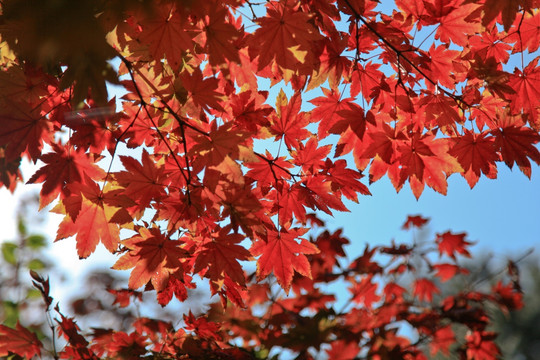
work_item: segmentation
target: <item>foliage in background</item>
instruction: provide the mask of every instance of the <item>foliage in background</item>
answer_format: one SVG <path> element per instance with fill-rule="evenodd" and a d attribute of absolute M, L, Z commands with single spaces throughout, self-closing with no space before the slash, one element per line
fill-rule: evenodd
<path fill-rule="evenodd" d="M 539 165 L 540 93 L 538 1 L 398 0 L 385 6 L 370 0 L 286 0 L 255 3 L 250 1 L 130 0 L 3 0 L 0 4 L 0 182 L 12 192 L 21 180 L 20 160 L 40 161 L 42 167 L 27 180 L 41 185 L 40 208 L 53 204 L 52 211 L 64 215 L 55 240 L 75 238 L 79 258 L 88 258 L 100 244 L 118 257 L 113 269 L 130 271 L 127 289 L 112 289 L 120 307 L 150 291 L 162 307 L 174 298 L 185 302 L 200 276 L 222 303 L 204 316 L 185 315 L 181 324 L 138 317 L 128 330 L 96 329 L 84 333 L 52 303 L 48 279 L 32 271 L 32 278 L 44 301 L 50 325 L 68 343 L 60 350 L 53 345 L 47 351 L 55 357 L 88 359 L 106 356 L 117 358 L 266 358 L 285 348 L 300 359 L 326 352 L 330 358 L 425 358 L 423 344 L 429 343 L 432 352 L 449 350 L 468 359 L 493 359 L 499 355 L 487 310 L 489 304 L 508 311 L 523 306 L 518 282 L 512 278 L 486 290 L 470 289 L 442 298 L 436 281 L 466 275 L 457 258 L 469 255 L 466 236 L 449 231 L 436 235 L 433 248 L 402 244 L 370 248 L 350 263 L 343 261 L 345 239 L 340 232 L 326 229 L 321 215 L 347 210 L 347 201 L 357 202 L 371 191 L 361 180 L 366 172 L 371 183 L 387 175 L 398 192 L 407 182 L 418 199 L 426 186 L 446 195 L 448 176 L 462 175 L 472 189 L 482 175 L 494 180 L 501 161 L 531 177 L 531 160 Z M 11 353 L 29 357 L 41 354 L 43 344 L 25 326 L 0 326 L 0 355 Z M 351 294 L 342 309 L 324 286 L 341 281 Z M 122 99 L 108 99 L 107 83 L 124 87 Z M 419 336 L 407 337 L 397 331 L 405 321 Z M 467 328 L 463 341 L 455 339 L 452 323 Z M 5 245 L 4 256 L 16 264 L 14 245 Z M 410 260 L 413 254 L 430 272 L 419 272 Z M 406 224 L 421 228 L 425 219 L 412 216 Z M 411 287 L 399 285 L 406 273 Z"/>

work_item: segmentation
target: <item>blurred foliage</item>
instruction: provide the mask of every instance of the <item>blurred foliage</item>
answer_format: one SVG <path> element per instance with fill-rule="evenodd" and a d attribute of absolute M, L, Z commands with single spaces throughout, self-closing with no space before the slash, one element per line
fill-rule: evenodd
<path fill-rule="evenodd" d="M 448 282 L 440 284 L 441 296 L 469 289 L 495 286 L 499 279 L 499 275 L 505 271 L 516 272 L 513 281 L 517 281 L 523 292 L 523 308 L 519 310 L 506 312 L 496 307 L 490 307 L 490 315 L 493 319 L 493 325 L 489 330 L 499 333 L 495 341 L 500 348 L 502 353 L 501 359 L 508 360 L 538 360 L 540 352 L 540 260 L 537 254 L 532 254 L 532 250 L 527 250 L 515 260 L 501 260 L 488 253 L 482 255 L 472 254 L 474 259 L 463 265 L 471 272 L 467 277 L 458 276 Z M 433 360 L 460 360 L 456 357 L 448 357 L 439 353 L 434 356 L 428 357 Z M 466 336 L 465 328 L 453 327 L 458 339 L 462 339 Z M 453 347 L 458 348 L 463 343 L 458 341 Z"/>
<path fill-rule="evenodd" d="M 14 238 L 1 241 L 0 274 L 0 322 L 4 325 L 13 327 L 19 322 L 31 328 L 46 343 L 50 338 L 44 304 L 40 292 L 32 284 L 28 271 L 32 270 L 47 273 L 53 272 L 54 264 L 46 255 L 46 251 L 48 244 L 46 237 L 35 230 L 41 228 L 44 222 L 44 217 L 37 212 L 39 201 L 37 194 L 30 194 L 21 200 L 16 213 L 16 234 Z"/>

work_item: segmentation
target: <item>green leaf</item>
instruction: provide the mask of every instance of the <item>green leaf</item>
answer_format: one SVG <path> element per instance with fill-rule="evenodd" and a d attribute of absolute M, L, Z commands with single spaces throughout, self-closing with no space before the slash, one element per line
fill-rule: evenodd
<path fill-rule="evenodd" d="M 18 220 L 18 224 L 17 225 L 18 231 L 20 235 L 25 236 L 27 233 L 27 229 L 26 224 L 23 218 L 19 218 Z"/>
<path fill-rule="evenodd" d="M 30 299 L 37 299 L 42 297 L 41 292 L 38 290 L 34 288 L 29 288 L 27 292 L 27 298 Z"/>
<path fill-rule="evenodd" d="M 2 308 L 4 319 L 5 320 L 1 323 L 4 325 L 10 327 L 14 327 L 19 319 L 19 315 L 18 304 L 14 302 L 10 301 L 3 301 L 2 304 Z"/>
<path fill-rule="evenodd" d="M 42 235 L 34 234 L 35 235 L 30 235 L 26 240 L 26 242 L 31 249 L 36 250 L 37 250 L 46 246 L 47 244 L 46 238 Z"/>
<path fill-rule="evenodd" d="M 5 261 L 11 264 L 16 264 L 17 260 L 16 253 L 15 255 L 15 250 L 18 248 L 17 244 L 10 242 L 6 242 L 2 244 L 2 255 Z"/>
<path fill-rule="evenodd" d="M 36 271 L 39 270 L 46 268 L 46 264 L 42 261 L 38 259 L 33 259 L 27 264 L 28 269 Z"/>

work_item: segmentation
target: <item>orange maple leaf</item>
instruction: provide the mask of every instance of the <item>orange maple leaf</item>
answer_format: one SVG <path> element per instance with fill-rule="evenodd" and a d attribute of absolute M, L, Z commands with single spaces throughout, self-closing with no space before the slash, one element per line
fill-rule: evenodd
<path fill-rule="evenodd" d="M 112 268 L 118 270 L 125 270 L 133 268 L 128 283 L 129 288 L 135 290 L 150 282 L 157 292 L 164 290 L 168 283 L 170 275 L 178 270 L 183 268 L 180 259 L 188 256 L 188 252 L 179 246 L 183 243 L 178 240 L 172 240 L 163 235 L 159 229 L 155 228 L 139 228 L 139 234 L 121 242 L 130 251 L 125 254 L 114 264 Z"/>
<path fill-rule="evenodd" d="M 119 208 L 107 205 L 104 201 L 104 196 L 98 185 L 86 176 L 85 184 L 79 184 L 73 185 L 70 189 L 73 195 L 63 200 L 62 199 L 63 212 L 67 214 L 58 227 L 56 241 L 63 239 L 76 234 L 77 248 L 77 252 L 80 258 L 85 258 L 94 252 L 100 241 L 111 253 L 117 250 L 119 239 L 119 225 L 110 221 Z"/>
<path fill-rule="evenodd" d="M 311 268 L 308 260 L 305 254 L 315 254 L 319 252 L 316 246 L 308 241 L 300 237 L 308 230 L 295 228 L 287 230 L 283 229 L 279 232 L 272 230 L 268 231 L 266 242 L 261 240 L 254 243 L 250 250 L 253 255 L 257 256 L 261 255 L 257 262 L 257 277 L 259 281 L 267 277 L 273 271 L 279 284 L 288 293 L 293 277 L 294 271 L 304 276 L 311 278 Z"/>

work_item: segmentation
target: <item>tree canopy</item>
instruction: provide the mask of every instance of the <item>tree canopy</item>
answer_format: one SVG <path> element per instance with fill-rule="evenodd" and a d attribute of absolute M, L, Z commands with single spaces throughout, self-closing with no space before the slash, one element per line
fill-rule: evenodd
<path fill-rule="evenodd" d="M 266 358 L 274 348 L 288 349 L 301 359 L 326 352 L 330 358 L 426 359 L 423 345 L 430 344 L 431 353 L 453 351 L 468 359 L 495 359 L 498 354 L 486 309 L 488 302 L 508 310 L 522 307 L 520 289 L 512 265 L 507 279 L 485 292 L 472 288 L 438 300 L 438 282 L 466 274 L 458 259 L 470 255 L 466 233 L 436 233 L 434 247 L 393 243 L 386 247 L 366 247 L 363 255 L 345 265 L 343 246 L 349 242 L 340 232 L 327 230 L 320 216 L 346 210 L 348 202 L 370 195 L 369 185 L 387 175 L 397 192 L 407 184 L 418 199 L 426 186 L 446 196 L 449 176 L 463 176 L 472 189 L 482 176 L 495 180 L 501 162 L 531 177 L 531 161 L 540 165 L 540 123 L 539 12 L 537 0 L 426 0 L 382 2 L 367 0 L 289 0 L 273 1 L 113 0 L 4 0 L 0 2 L 0 184 L 12 191 L 23 181 L 20 166 L 22 158 L 42 165 L 26 182 L 41 184 L 40 207 L 64 215 L 55 240 L 74 238 L 80 259 L 90 257 L 100 243 L 118 258 L 111 268 L 130 272 L 126 289 L 112 289 L 120 306 L 126 306 L 142 292 L 153 291 L 163 307 L 175 298 L 183 302 L 196 285 L 195 276 L 205 279 L 222 304 L 203 316 L 185 315 L 181 327 L 159 320 L 139 318 L 130 331 L 94 330 L 86 338 L 57 305 L 57 325 L 67 344 L 61 351 L 49 349 L 55 357 L 85 359 L 107 356 L 119 358 Z M 32 331 L 19 324 L 0 327 L 0 355 L 11 353 L 29 357 L 40 354 L 44 346 Z M 334 308 L 335 298 L 323 285 L 344 281 L 351 295 L 343 310 Z M 34 283 L 43 296 L 48 312 L 54 311 L 47 278 L 33 272 Z M 416 339 L 400 335 L 398 323 L 407 321 L 416 331 Z M 421 228 L 427 219 L 411 215 L 404 227 Z M 469 329 L 462 342 L 456 339 L 452 323 Z M 110 98 L 111 86 L 122 87 L 121 98 Z M 418 257 L 428 273 L 421 273 L 411 258 Z"/>

